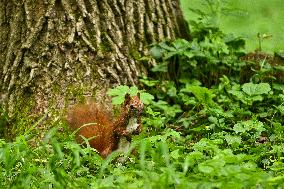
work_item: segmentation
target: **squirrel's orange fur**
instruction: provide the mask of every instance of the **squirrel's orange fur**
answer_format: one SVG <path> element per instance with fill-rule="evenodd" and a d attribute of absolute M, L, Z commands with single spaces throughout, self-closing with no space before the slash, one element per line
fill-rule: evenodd
<path fill-rule="evenodd" d="M 140 100 L 140 95 L 132 97 L 128 94 L 126 94 L 124 103 L 121 109 L 121 114 L 116 120 L 112 120 L 109 114 L 97 105 L 94 103 L 84 104 L 80 104 L 75 106 L 68 111 L 67 120 L 70 127 L 75 130 L 78 129 L 76 137 L 79 142 L 83 141 L 81 136 L 90 139 L 89 142 L 90 146 L 98 150 L 102 157 L 105 157 L 111 153 L 112 151 L 117 149 L 120 137 L 124 136 L 128 138 L 133 134 L 140 133 L 141 129 L 141 114 L 144 108 L 143 104 Z M 134 130 L 129 127 L 130 124 L 133 124 Z"/>

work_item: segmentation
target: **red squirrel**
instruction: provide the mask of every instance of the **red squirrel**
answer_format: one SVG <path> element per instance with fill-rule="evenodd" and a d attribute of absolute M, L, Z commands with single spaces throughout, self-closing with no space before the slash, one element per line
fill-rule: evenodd
<path fill-rule="evenodd" d="M 82 142 L 82 136 L 89 139 L 89 143 L 91 147 L 95 148 L 100 154 L 104 158 L 108 156 L 112 152 L 117 149 L 120 138 L 125 137 L 129 140 L 133 134 L 140 134 L 142 128 L 141 119 L 141 115 L 143 111 L 144 107 L 143 103 L 140 99 L 140 95 L 138 92 L 137 96 L 132 97 L 128 94 L 125 95 L 125 100 L 121 110 L 120 116 L 116 120 L 112 120 L 108 113 L 94 103 L 84 104 L 80 104 L 76 105 L 68 111 L 67 117 L 67 121 L 70 127 L 75 130 L 79 129 L 76 133 L 76 138 L 78 142 Z"/>

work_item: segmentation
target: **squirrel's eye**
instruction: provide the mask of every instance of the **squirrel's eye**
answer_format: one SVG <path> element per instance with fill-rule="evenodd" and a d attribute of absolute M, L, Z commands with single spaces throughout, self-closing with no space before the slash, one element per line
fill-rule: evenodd
<path fill-rule="evenodd" d="M 134 106 L 132 105 L 130 105 L 130 109 L 134 109 Z"/>

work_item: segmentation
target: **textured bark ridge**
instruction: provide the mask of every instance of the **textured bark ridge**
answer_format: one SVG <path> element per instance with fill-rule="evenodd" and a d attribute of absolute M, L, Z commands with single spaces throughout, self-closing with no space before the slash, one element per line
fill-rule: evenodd
<path fill-rule="evenodd" d="M 140 63 L 136 60 L 145 54 L 149 44 L 166 38 L 170 39 L 186 36 L 186 26 L 177 0 L 78 0 L 1 0 L 0 7 L 0 101 L 13 108 L 13 103 L 23 97 L 33 97 L 37 107 L 46 107 L 52 98 L 58 106 L 62 105 L 67 94 L 79 93 L 78 88 L 91 92 L 97 89 L 119 84 L 135 84 L 138 76 L 149 65 Z"/>

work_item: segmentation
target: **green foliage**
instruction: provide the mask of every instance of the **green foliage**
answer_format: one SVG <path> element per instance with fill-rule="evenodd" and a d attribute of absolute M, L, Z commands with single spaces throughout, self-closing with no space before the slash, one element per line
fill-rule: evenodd
<path fill-rule="evenodd" d="M 261 83 L 257 84 L 249 83 L 245 83 L 242 87 L 242 89 L 246 94 L 251 96 L 256 95 L 269 94 L 267 93 L 271 91 L 270 85 L 267 83 Z"/>
<path fill-rule="evenodd" d="M 2 140 L 0 144 L 0 160 L 1 172 L 0 176 L 1 184 L 1 188 L 48 188 L 52 187 L 57 188 L 76 188 L 86 182 L 86 178 L 82 177 L 90 174 L 90 169 L 96 165 L 101 165 L 102 161 L 100 157 L 90 147 L 82 149 L 78 144 L 70 142 L 59 142 L 54 136 L 55 132 L 58 132 L 57 129 L 52 129 L 38 147 L 34 148 L 29 144 L 30 141 L 24 135 L 18 136 L 14 142 L 6 142 Z M 89 164 L 88 159 L 92 159 L 92 164 Z M 84 166 L 90 167 L 88 169 Z"/>
<path fill-rule="evenodd" d="M 272 53 L 276 51 L 284 49 L 284 38 L 282 34 L 284 29 L 283 23 L 284 21 L 284 13 L 282 9 L 283 0 L 257 0 L 259 1 L 251 0 L 214 0 L 216 1 L 208 0 L 181 0 L 181 6 L 185 15 L 185 19 L 189 21 L 192 20 L 196 20 L 199 18 L 199 14 L 194 14 L 196 9 L 198 9 L 205 13 L 209 21 L 212 20 L 211 15 L 215 15 L 213 20 L 217 20 L 215 22 L 221 29 L 227 33 L 232 33 L 235 35 L 241 36 L 246 38 L 246 48 L 249 51 L 254 51 L 255 49 L 259 49 L 259 41 L 261 41 L 262 49 L 267 52 L 268 51 Z M 213 8 L 210 9 L 210 3 Z M 211 16 L 207 16 L 209 12 Z"/>
<path fill-rule="evenodd" d="M 145 104 L 149 104 L 153 99 L 154 98 L 151 94 L 141 91 L 140 92 L 136 86 L 129 87 L 124 85 L 122 85 L 112 89 L 107 90 L 109 91 L 106 93 L 110 96 L 112 96 L 112 103 L 115 105 L 121 104 L 124 102 L 124 98 L 127 93 L 133 96 L 137 95 L 137 93 L 140 93 L 140 97 L 141 101 Z"/>
<path fill-rule="evenodd" d="M 194 11 L 201 16 L 191 23 L 192 41 L 180 40 L 162 42 L 154 45 L 150 52 L 159 64 L 152 69 L 155 75 L 148 78 L 144 77 L 140 80 L 157 99 L 153 104 L 151 111 L 146 112 L 152 119 L 146 118 L 145 122 L 151 126 L 152 133 L 161 132 L 160 128 L 170 128 L 180 132 L 180 140 L 185 142 L 178 143 L 175 139 L 175 143 L 179 148 L 179 153 L 183 153 L 182 157 L 186 157 L 186 168 L 189 172 L 191 183 L 198 183 L 197 187 L 214 188 L 247 188 L 260 186 L 264 187 L 283 187 L 283 169 L 273 169 L 283 164 L 283 153 L 281 152 L 283 139 L 283 90 L 280 83 L 264 82 L 268 72 L 262 62 L 263 75 L 251 75 L 250 83 L 240 84 L 241 71 L 246 64 L 241 58 L 244 54 L 243 47 L 244 41 L 240 38 L 227 35 L 218 29 L 218 10 L 216 15 L 213 10 L 220 8 L 220 4 L 209 7 L 212 11 L 208 13 L 201 10 Z"/>

